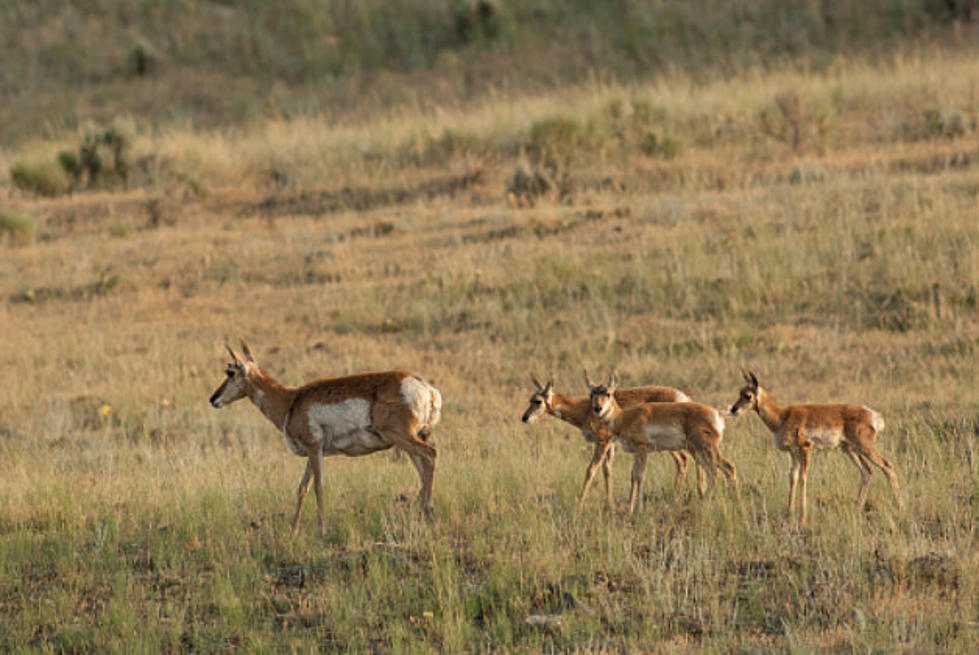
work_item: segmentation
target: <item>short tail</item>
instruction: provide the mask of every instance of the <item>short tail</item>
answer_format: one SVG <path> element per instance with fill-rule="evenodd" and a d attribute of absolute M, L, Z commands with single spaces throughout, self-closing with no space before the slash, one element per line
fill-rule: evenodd
<path fill-rule="evenodd" d="M 871 423 L 875 431 L 879 433 L 884 430 L 885 424 L 882 415 L 875 411 L 871 410 L 872 417 L 872 421 Z"/>

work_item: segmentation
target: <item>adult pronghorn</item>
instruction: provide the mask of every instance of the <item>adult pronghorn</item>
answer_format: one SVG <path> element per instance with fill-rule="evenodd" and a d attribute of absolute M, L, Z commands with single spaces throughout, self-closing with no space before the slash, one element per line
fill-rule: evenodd
<path fill-rule="evenodd" d="M 591 412 L 589 428 L 600 434 L 605 433 L 617 437 L 627 451 L 633 453 L 634 457 L 629 503 L 629 515 L 633 515 L 637 504 L 642 505 L 641 489 L 645 471 L 647 454 L 651 450 L 687 451 L 692 454 L 705 475 L 698 487 L 702 498 L 712 490 L 717 466 L 721 467 L 737 493 L 738 485 L 735 466 L 720 453 L 719 446 L 723 436 L 724 422 L 717 409 L 696 402 L 648 403 L 624 409 L 616 399 L 617 374 L 613 372 L 605 385 L 595 385 L 585 371 L 585 381 L 590 393 Z"/>
<path fill-rule="evenodd" d="M 790 521 L 794 515 L 796 488 L 800 487 L 801 503 L 801 521 L 805 523 L 807 516 L 807 475 L 813 449 L 842 449 L 856 465 L 862 477 L 862 483 L 858 493 L 858 507 L 864 507 L 872 471 L 870 463 L 880 468 L 888 479 L 899 507 L 903 505 L 897 479 L 892 464 L 879 453 L 875 444 L 877 435 L 885 427 L 881 414 L 865 406 L 846 404 L 828 404 L 824 405 L 802 404 L 783 407 L 760 385 L 756 375 L 742 367 L 741 372 L 747 384 L 741 389 L 737 400 L 730 410 L 734 416 L 753 408 L 774 436 L 776 448 L 789 452 L 792 459 L 787 513 Z"/>
<path fill-rule="evenodd" d="M 227 377 L 210 398 L 210 404 L 219 408 L 247 396 L 272 423 L 283 432 L 290 449 L 297 455 L 307 457 L 306 469 L 298 488 L 298 501 L 292 525 L 292 535 L 298 534 L 301 509 L 312 479 L 316 496 L 319 532 L 323 535 L 322 457 L 332 455 L 361 456 L 396 446 L 407 452 L 421 478 L 420 505 L 425 512 L 430 510 L 437 450 L 427 442 L 432 428 L 439 422 L 442 401 L 440 391 L 418 376 L 404 371 L 375 372 L 315 381 L 297 388 L 284 388 L 261 370 L 246 343 L 241 341 L 243 360 L 227 345 L 232 361 L 226 369 Z"/>
<path fill-rule="evenodd" d="M 530 424 L 543 414 L 548 414 L 579 428 L 586 441 L 595 444 L 593 457 L 587 469 L 582 490 L 577 503 L 577 512 L 581 510 L 585 495 L 600 465 L 604 475 L 607 507 L 611 510 L 613 506 L 611 483 L 611 470 L 614 453 L 614 440 L 600 437 L 588 428 L 591 407 L 589 398 L 570 397 L 554 391 L 553 373 L 545 386 L 533 375 L 529 377 L 536 388 L 522 417 L 523 423 Z M 622 406 L 629 407 L 648 402 L 683 402 L 691 400 L 684 392 L 670 387 L 653 386 L 615 390 L 616 401 Z M 672 451 L 676 467 L 675 491 L 680 488 L 688 467 L 688 455 L 682 451 Z"/>

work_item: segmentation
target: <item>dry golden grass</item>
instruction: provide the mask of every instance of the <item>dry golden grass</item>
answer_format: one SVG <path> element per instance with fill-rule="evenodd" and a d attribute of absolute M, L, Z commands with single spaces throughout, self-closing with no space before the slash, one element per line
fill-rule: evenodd
<path fill-rule="evenodd" d="M 178 187 L 88 192 L 43 201 L 3 188 L 11 203 L 39 220 L 34 243 L 0 245 L 0 465 L 0 650 L 49 652 L 326 650 L 364 652 L 797 652 L 962 652 L 977 639 L 976 560 L 979 239 L 974 58 L 937 54 L 880 68 L 842 62 L 824 74 L 752 75 L 697 87 L 682 78 L 634 90 L 595 85 L 542 98 L 502 98 L 475 111 L 426 116 L 408 111 L 341 128 L 314 119 L 273 123 L 242 134 L 176 132 L 142 137 L 137 149 L 173 159 L 210 189 L 204 196 Z M 866 512 L 853 507 L 859 475 L 841 454 L 817 455 L 810 481 L 810 526 L 784 524 L 788 464 L 756 416 L 729 421 L 723 446 L 745 484 L 741 505 L 722 489 L 706 504 L 689 491 L 674 501 L 668 457 L 651 458 L 646 512 L 631 523 L 605 514 L 595 493 L 576 526 L 570 511 L 590 451 L 576 433 L 553 419 L 528 427 L 518 422 L 531 392 L 527 373 L 555 371 L 560 390 L 583 393 L 579 370 L 618 367 L 624 383 L 672 384 L 719 408 L 734 402 L 742 361 L 754 366 L 780 402 L 851 401 L 874 406 L 888 421 L 878 444 L 897 469 L 909 507 L 898 513 L 880 476 L 874 476 Z M 410 368 L 436 382 L 445 397 L 433 521 L 426 522 L 410 507 L 418 479 L 405 457 L 327 461 L 327 539 L 315 538 L 308 507 L 301 538 L 290 542 L 286 522 L 302 467 L 270 424 L 245 402 L 216 412 L 205 401 L 223 374 L 224 342 L 246 337 L 269 373 L 288 384 L 371 369 Z M 602 125 L 590 134 L 587 152 L 569 165 L 572 194 L 518 209 L 503 197 L 522 140 L 534 121 L 554 115 L 597 120 L 613 102 L 652 98 L 686 146 L 674 160 L 650 159 L 633 148 L 605 148 Z M 791 88 L 811 107 L 837 103 L 800 151 L 759 128 L 758 115 Z M 404 159 L 406 144 L 421 147 L 449 129 L 502 145 L 481 157 L 482 177 L 451 195 L 445 180 L 475 165 L 464 154 L 445 162 Z M 908 136 L 928 107 L 953 106 L 967 117 L 965 134 Z M 297 172 L 289 185 L 272 188 L 263 175 L 270 161 Z M 58 151 L 58 143 L 0 155 L 0 162 Z M 620 501 L 627 484 L 628 456 L 619 455 L 615 483 Z M 560 625 L 537 627 L 524 622 L 528 615 L 560 615 Z"/>

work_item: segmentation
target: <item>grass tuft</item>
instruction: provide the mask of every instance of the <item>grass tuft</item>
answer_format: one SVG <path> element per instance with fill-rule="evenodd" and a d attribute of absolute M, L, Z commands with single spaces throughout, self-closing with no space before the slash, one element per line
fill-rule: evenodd
<path fill-rule="evenodd" d="M 31 213 L 23 210 L 0 211 L 0 242 L 7 242 L 14 245 L 26 245 L 33 241 L 37 228 L 37 221 Z"/>

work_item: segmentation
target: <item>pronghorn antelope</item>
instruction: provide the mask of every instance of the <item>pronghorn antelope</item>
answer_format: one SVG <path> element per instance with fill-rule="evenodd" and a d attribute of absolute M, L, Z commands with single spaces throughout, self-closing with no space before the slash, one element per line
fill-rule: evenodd
<path fill-rule="evenodd" d="M 604 476 L 607 506 L 611 510 L 614 504 L 611 487 L 611 470 L 614 451 L 614 440 L 599 437 L 587 427 L 590 411 L 590 402 L 588 398 L 574 398 L 554 391 L 553 373 L 545 386 L 534 375 L 529 376 L 536 389 L 522 418 L 523 423 L 529 424 L 545 413 L 560 419 L 580 429 L 585 441 L 596 444 L 593 457 L 586 472 L 584 484 L 576 506 L 580 512 L 587 490 L 601 464 Z M 615 390 L 615 398 L 621 406 L 629 407 L 648 402 L 683 402 L 691 400 L 684 392 L 668 387 L 652 386 Z M 688 457 L 684 451 L 672 451 L 676 467 L 675 491 L 680 488 L 688 467 Z"/>
<path fill-rule="evenodd" d="M 756 375 L 742 367 L 742 375 L 747 384 L 741 389 L 737 400 L 730 410 L 736 416 L 749 409 L 754 409 L 774 436 L 776 448 L 790 453 L 792 461 L 787 512 L 790 521 L 793 517 L 797 485 L 800 489 L 802 524 L 807 520 L 807 475 L 813 449 L 828 450 L 839 448 L 848 455 L 860 471 L 862 482 L 857 497 L 858 507 L 864 507 L 872 471 L 870 463 L 881 469 L 890 482 L 898 507 L 902 506 L 899 486 L 892 464 L 880 454 L 875 445 L 877 435 L 885 427 L 881 414 L 865 406 L 846 404 L 834 404 L 820 405 L 804 404 L 783 407 L 760 385 Z"/>
<path fill-rule="evenodd" d="M 275 426 L 282 431 L 291 450 L 297 455 L 307 457 L 306 469 L 298 488 L 298 501 L 292 525 L 293 536 L 298 535 L 301 509 L 312 479 L 316 496 L 319 533 L 323 534 L 322 464 L 324 456 L 336 455 L 361 456 L 396 446 L 407 452 L 421 479 L 420 503 L 423 511 L 430 512 L 433 481 L 436 464 L 436 449 L 426 441 L 440 417 L 442 398 L 438 390 L 420 377 L 404 371 L 375 372 L 315 381 L 297 388 L 285 388 L 261 371 L 246 343 L 241 341 L 243 360 L 228 346 L 232 359 L 226 370 L 227 377 L 209 399 L 216 409 L 247 396 Z"/>
<path fill-rule="evenodd" d="M 724 422 L 718 411 L 709 406 L 693 402 L 661 403 L 648 403 L 624 409 L 616 399 L 617 375 L 613 372 L 605 385 L 595 385 L 585 371 L 585 381 L 590 393 L 591 414 L 588 428 L 598 433 L 613 434 L 634 457 L 629 503 L 629 516 L 633 514 L 638 503 L 641 511 L 642 498 L 641 491 L 648 451 L 653 450 L 686 451 L 692 454 L 707 479 L 701 478 L 698 488 L 702 498 L 712 490 L 717 466 L 721 467 L 737 493 L 738 485 L 735 466 L 720 453 L 719 446 L 723 436 Z"/>

